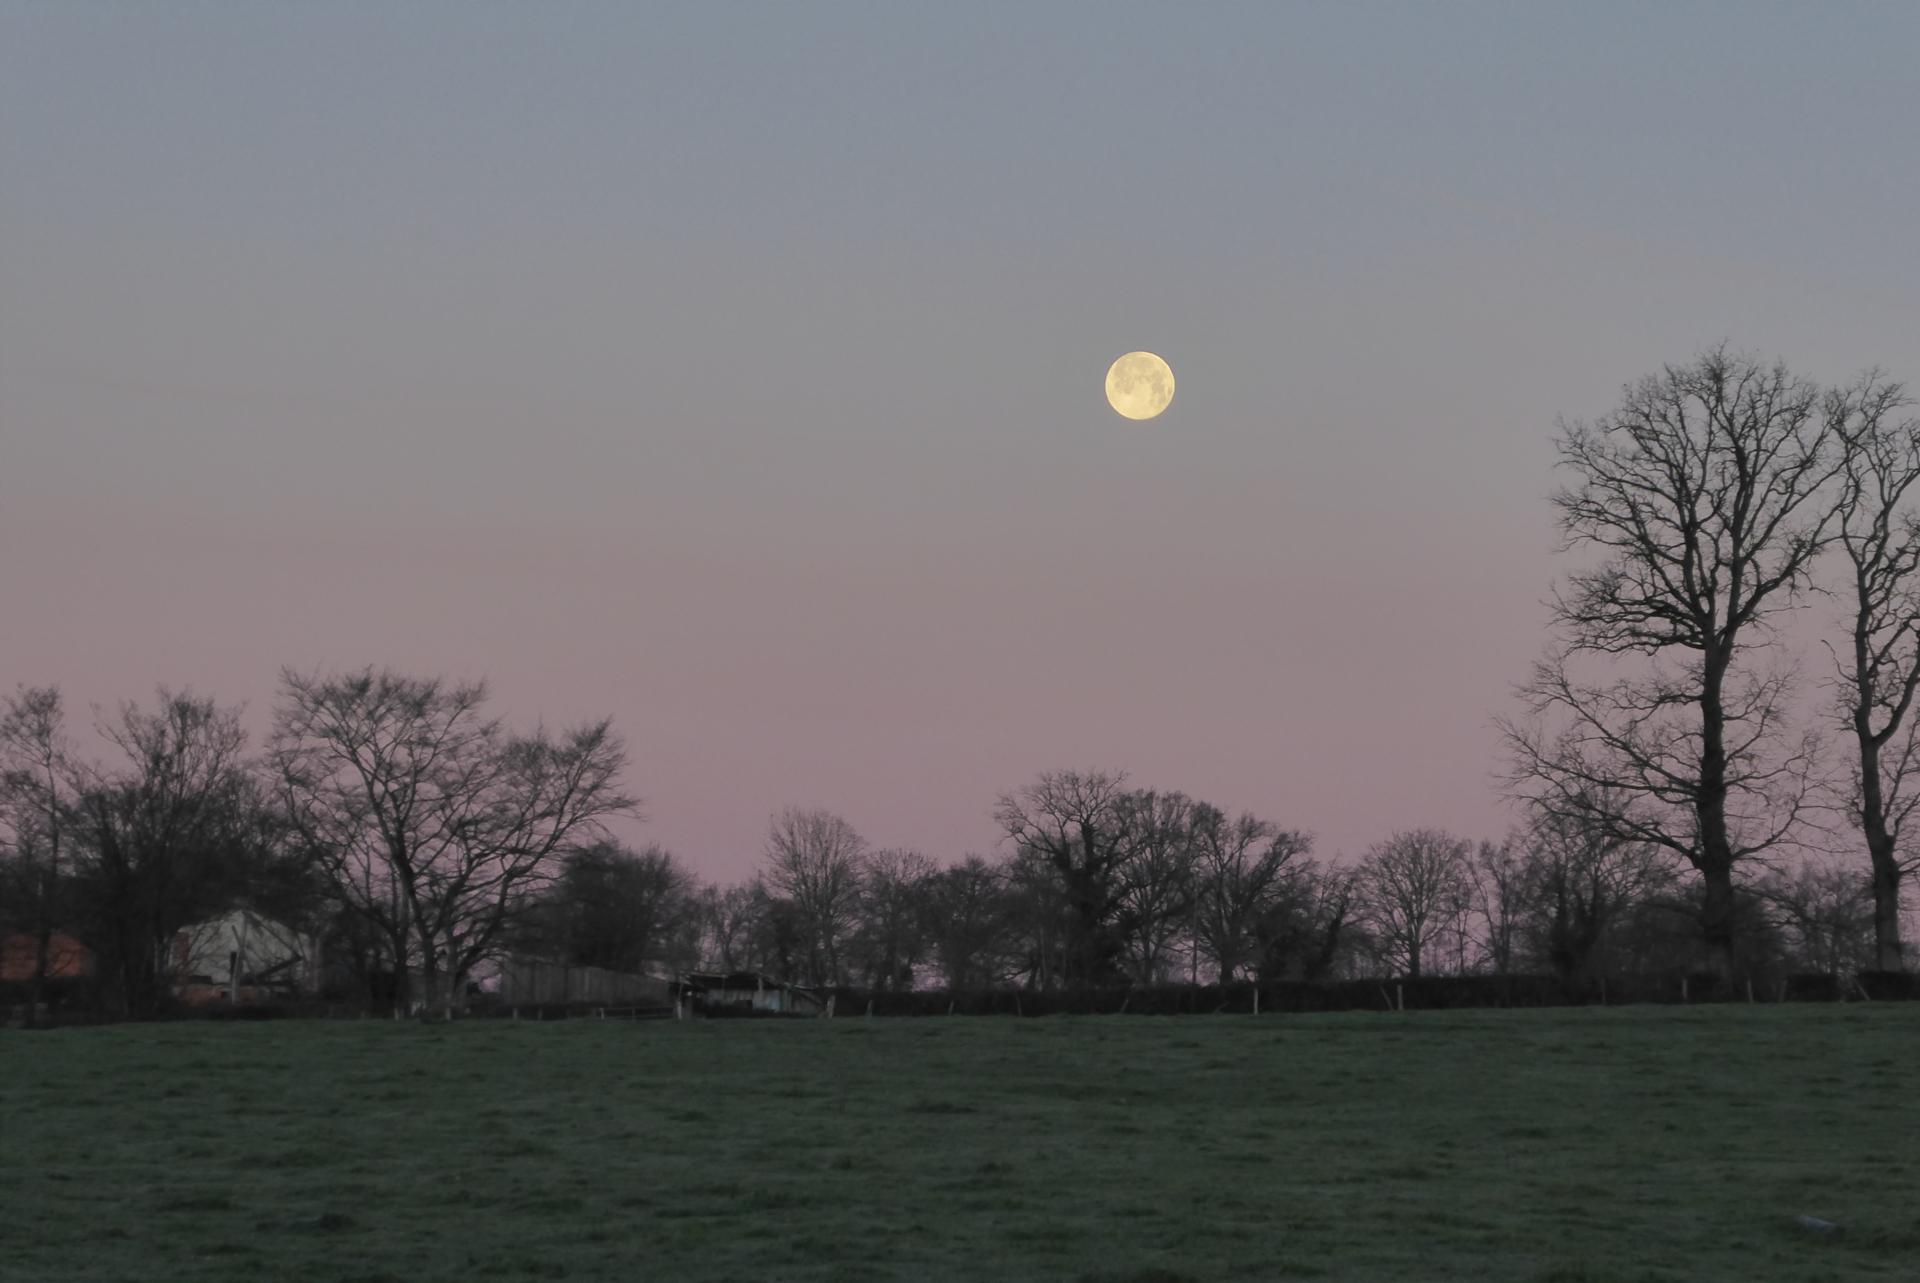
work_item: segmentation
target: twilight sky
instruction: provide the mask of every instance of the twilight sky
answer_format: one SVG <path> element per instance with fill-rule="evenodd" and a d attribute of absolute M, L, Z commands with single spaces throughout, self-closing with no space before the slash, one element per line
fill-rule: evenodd
<path fill-rule="evenodd" d="M 1552 421 L 1607 411 L 1623 383 L 1725 338 L 1826 380 L 1875 364 L 1919 381 L 1920 9 L 1914 6 L 1249 4 L 61 5 L 0 1 L 0 684 L 58 682 L 81 710 L 180 683 L 248 704 L 263 729 L 278 669 L 380 665 L 488 679 L 513 720 L 616 717 L 650 821 L 634 829 L 717 879 L 751 870 L 771 811 L 791 802 L 840 810 L 872 840 L 948 859 L 991 846 L 993 797 L 1047 767 L 1105 767 L 1316 831 L 1330 856 L 1416 824 L 1498 835 L 1496 714 L 1538 650 L 1552 556 Z M 1100 392 L 1108 362 L 1135 347 L 1167 356 L 1180 382 L 1173 409 L 1147 425 L 1113 415 Z"/>

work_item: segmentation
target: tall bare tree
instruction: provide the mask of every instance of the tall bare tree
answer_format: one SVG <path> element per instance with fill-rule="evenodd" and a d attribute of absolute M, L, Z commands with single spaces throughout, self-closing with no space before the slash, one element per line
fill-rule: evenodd
<path fill-rule="evenodd" d="M 1781 842 L 1799 821 L 1812 774 L 1812 744 L 1786 734 L 1786 672 L 1739 662 L 1772 616 L 1794 602 L 1831 530 L 1832 508 L 1821 496 L 1842 463 L 1838 430 L 1814 385 L 1788 371 L 1719 349 L 1632 385 L 1617 410 L 1596 422 L 1564 424 L 1558 452 L 1575 480 L 1555 496 L 1565 550 L 1596 550 L 1600 564 L 1571 574 L 1552 602 L 1560 642 L 1522 688 L 1536 721 L 1505 723 L 1517 790 L 1538 802 L 1604 827 L 1622 840 L 1658 844 L 1685 858 L 1703 878 L 1702 932 L 1714 965 L 1729 975 L 1734 967 L 1734 873 L 1736 864 Z M 1594 809 L 1602 799 L 1624 803 L 1615 813 Z"/>
<path fill-rule="evenodd" d="M 152 711 L 128 702 L 100 729 L 119 754 L 105 764 L 78 763 L 70 835 L 76 856 L 76 894 L 84 898 L 87 936 L 99 955 L 111 995 L 123 1014 L 149 1014 L 164 1004 L 171 988 L 173 939 L 183 927 L 247 899 L 260 864 L 275 853 L 264 848 L 261 804 L 245 753 L 246 738 L 237 709 L 221 708 L 210 698 L 162 689 Z"/>
<path fill-rule="evenodd" d="M 938 871 L 936 864 L 919 852 L 903 849 L 884 849 L 869 854 L 859 897 L 857 939 L 864 982 L 873 989 L 912 989 L 916 971 L 930 948 L 926 908 L 929 884 Z"/>
<path fill-rule="evenodd" d="M 272 752 L 289 815 L 327 867 L 337 896 L 388 941 L 398 987 L 396 1015 L 408 1007 L 407 968 L 417 960 L 430 1003 L 450 1016 L 461 984 L 475 965 L 496 951 L 504 935 L 558 870 L 560 853 L 605 835 L 604 822 L 637 807 L 620 782 L 626 760 L 624 746 L 607 721 L 592 722 L 560 733 L 515 734 L 484 712 L 486 687 L 368 669 L 328 678 L 283 671 Z"/>
<path fill-rule="evenodd" d="M 1373 847 L 1362 861 L 1358 873 L 1360 894 L 1368 924 L 1384 954 L 1409 977 L 1419 978 L 1433 960 L 1434 949 L 1459 929 L 1469 893 L 1468 862 L 1471 844 L 1444 831 L 1423 829 L 1400 832 Z"/>
<path fill-rule="evenodd" d="M 1853 743 L 1850 810 L 1868 851 L 1874 912 L 1874 966 L 1887 972 L 1904 969 L 1900 897 L 1904 878 L 1916 865 L 1901 840 L 1920 800 L 1920 735 L 1910 714 L 1920 679 L 1920 517 L 1909 497 L 1920 477 L 1920 419 L 1902 413 L 1912 406 L 1902 386 L 1870 373 L 1850 387 L 1829 392 L 1825 412 L 1841 433 L 1846 459 L 1836 502 L 1836 540 L 1845 557 L 1851 613 L 1847 651 L 1836 656 L 1842 717 Z"/>
<path fill-rule="evenodd" d="M 1197 851 L 1192 823 L 1194 804 L 1184 793 L 1141 789 L 1126 794 L 1127 827 L 1132 833 L 1131 849 L 1121 874 L 1116 902 L 1116 926 L 1127 948 L 1131 973 L 1138 984 L 1155 984 L 1173 941 L 1189 924 L 1197 892 L 1196 871 Z"/>
<path fill-rule="evenodd" d="M 69 779 L 72 763 L 66 738 L 62 697 L 56 687 L 22 687 L 0 704 L 0 831 L 11 838 L 13 916 L 33 934 L 34 962 L 29 991 L 28 1022 L 35 1022 L 46 997 L 52 939 L 61 901 L 63 844 L 66 817 L 72 805 Z"/>
<path fill-rule="evenodd" d="M 1496 975 L 1506 975 L 1514 968 L 1526 908 L 1527 884 L 1524 843 L 1513 835 L 1500 842 L 1480 841 L 1467 862 L 1471 914 L 1479 922 L 1482 960 Z"/>
<path fill-rule="evenodd" d="M 789 905 L 799 937 L 796 958 L 807 984 L 840 984 L 846 980 L 845 957 L 857 924 L 868 850 L 866 842 L 847 820 L 827 810 L 789 807 L 772 817 L 761 878 L 769 893 Z"/>
<path fill-rule="evenodd" d="M 1011 910 L 1007 895 L 1005 871 L 974 854 L 928 879 L 923 902 L 927 934 L 934 947 L 946 985 L 951 991 L 985 987 L 1000 979 L 1001 956 L 1008 947 Z"/>
<path fill-rule="evenodd" d="M 1243 966 L 1259 961 L 1259 925 L 1287 884 L 1286 875 L 1295 860 L 1311 852 L 1311 835 L 1281 828 L 1246 811 L 1234 818 L 1209 803 L 1197 803 L 1191 820 L 1197 858 L 1198 895 L 1193 921 L 1195 939 L 1213 961 L 1219 983 L 1229 984 Z"/>
<path fill-rule="evenodd" d="M 1125 947 L 1114 921 L 1126 866 L 1133 854 L 1135 810 L 1130 806 L 1123 773 L 1046 771 L 1025 787 L 1000 796 L 993 815 L 1017 856 L 1026 855 L 1053 871 L 1065 902 L 1069 935 L 1062 951 L 1062 980 L 1069 985 L 1112 981 L 1122 974 L 1119 962 Z"/>

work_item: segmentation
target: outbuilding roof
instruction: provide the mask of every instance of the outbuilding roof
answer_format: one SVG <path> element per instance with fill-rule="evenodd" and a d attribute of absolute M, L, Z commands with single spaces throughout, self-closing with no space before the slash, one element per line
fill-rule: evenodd
<path fill-rule="evenodd" d="M 716 990 L 781 989 L 812 993 L 811 987 L 784 982 L 756 971 L 737 971 L 729 973 L 682 973 L 680 983 L 684 988 L 697 992 Z"/>

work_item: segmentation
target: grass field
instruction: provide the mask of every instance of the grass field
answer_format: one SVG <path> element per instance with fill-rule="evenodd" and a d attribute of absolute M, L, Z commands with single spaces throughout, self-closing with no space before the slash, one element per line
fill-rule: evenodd
<path fill-rule="evenodd" d="M 19 1283 L 60 1280 L 845 1279 L 1267 1280 L 1272 1279 L 1771 1280 L 1914 1279 L 1920 1272 L 1919 1003 L 1835 1007 L 1718 1007 L 1261 1017 L 399 1024 L 376 1022 L 131 1026 L 0 1035 L 0 1275 Z M 1841 1223 L 1833 1236 L 1800 1229 L 1797 1213 Z"/>

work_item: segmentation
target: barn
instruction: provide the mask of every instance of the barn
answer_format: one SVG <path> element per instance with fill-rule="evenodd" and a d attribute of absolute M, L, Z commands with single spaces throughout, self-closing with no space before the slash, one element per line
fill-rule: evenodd
<path fill-rule="evenodd" d="M 173 959 L 176 994 L 191 1006 L 225 1001 L 256 1002 L 309 995 L 316 991 L 320 973 L 317 943 L 291 928 L 246 909 L 237 909 L 182 929 L 173 940 Z"/>
<path fill-rule="evenodd" d="M 826 1009 L 826 999 L 819 991 L 777 980 L 755 971 L 739 971 L 730 973 L 683 973 L 674 988 L 675 1004 L 684 1003 L 685 1009 L 693 1014 L 718 1015 L 821 1015 Z"/>

